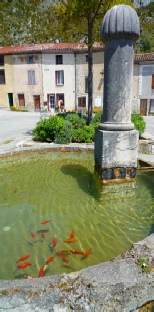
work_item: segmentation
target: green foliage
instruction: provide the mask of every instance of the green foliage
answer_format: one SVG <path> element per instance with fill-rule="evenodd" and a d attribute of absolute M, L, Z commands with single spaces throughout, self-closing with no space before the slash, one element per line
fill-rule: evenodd
<path fill-rule="evenodd" d="M 94 138 L 95 130 L 94 126 L 92 124 L 88 126 L 84 126 L 81 128 L 73 128 L 72 131 L 72 142 L 86 143 L 90 143 L 94 142 Z"/>
<path fill-rule="evenodd" d="M 134 127 L 137 131 L 138 130 L 140 136 L 142 133 L 143 133 L 146 127 L 146 122 L 144 120 L 143 116 L 142 116 L 138 113 L 134 111 L 132 115 L 131 116 L 131 120 L 133 124 L 134 122 Z"/>
<path fill-rule="evenodd" d="M 34 140 L 44 142 L 51 142 L 55 140 L 56 136 L 58 136 L 58 133 L 63 133 L 63 130 L 64 132 L 66 128 L 64 119 L 58 116 L 52 116 L 47 119 L 42 120 L 44 121 L 39 121 L 36 126 L 32 133 L 33 135 Z"/>
<path fill-rule="evenodd" d="M 98 127 L 99 123 L 100 125 L 102 114 L 104 113 L 101 111 L 97 113 L 96 113 L 92 120 L 92 124 L 96 127 Z"/>
<path fill-rule="evenodd" d="M 138 258 L 138 263 L 140 266 L 142 270 L 142 273 L 149 273 L 149 271 L 147 267 L 148 263 L 149 263 L 148 259 L 140 258 L 139 260 Z"/>
<path fill-rule="evenodd" d="M 69 121 L 65 121 L 65 127 L 60 129 L 59 132 L 58 130 L 55 136 L 55 143 L 60 144 L 66 144 L 70 143 L 71 139 L 71 130 L 72 126 L 70 122 Z"/>

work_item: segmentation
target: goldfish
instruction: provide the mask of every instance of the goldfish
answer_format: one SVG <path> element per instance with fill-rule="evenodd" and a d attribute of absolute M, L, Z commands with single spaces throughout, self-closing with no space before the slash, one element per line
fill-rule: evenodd
<path fill-rule="evenodd" d="M 42 230 L 38 230 L 37 233 L 48 233 L 49 231 L 50 230 L 43 229 Z"/>
<path fill-rule="evenodd" d="M 70 237 L 69 239 L 65 240 L 62 241 L 65 243 L 74 243 L 78 241 L 78 239 L 74 237 Z"/>
<path fill-rule="evenodd" d="M 61 256 L 62 261 L 66 262 L 70 262 L 69 261 L 65 256 L 61 255 L 60 258 Z"/>
<path fill-rule="evenodd" d="M 53 256 L 49 257 L 46 261 L 46 265 L 47 264 L 53 261 L 54 257 L 55 256 Z"/>
<path fill-rule="evenodd" d="M 83 257 L 85 258 L 89 256 L 91 249 L 92 248 L 88 249 L 84 254 L 83 252 Z"/>
<path fill-rule="evenodd" d="M 70 238 L 74 238 L 75 235 L 73 229 L 70 236 Z"/>
<path fill-rule="evenodd" d="M 44 277 L 44 265 L 40 268 L 39 273 L 39 277 Z"/>
<path fill-rule="evenodd" d="M 29 258 L 31 256 L 29 255 L 24 255 L 24 256 L 20 258 L 20 259 L 16 261 L 17 263 L 24 260 Z"/>
<path fill-rule="evenodd" d="M 29 231 L 32 237 L 35 238 L 36 238 L 35 234 L 30 231 Z"/>
<path fill-rule="evenodd" d="M 42 224 L 46 224 L 52 221 L 53 220 L 46 220 L 42 222 L 40 223 Z"/>
<path fill-rule="evenodd" d="M 57 239 L 53 236 L 53 247 L 56 247 L 57 243 Z"/>
<path fill-rule="evenodd" d="M 83 252 L 82 252 L 75 250 L 70 250 L 71 253 L 77 255 L 75 254 L 79 254 L 83 255 Z"/>
<path fill-rule="evenodd" d="M 16 193 L 17 191 L 18 190 L 14 189 L 13 192 Z"/>
<path fill-rule="evenodd" d="M 60 250 L 55 252 L 57 255 L 61 255 L 68 252 L 68 250 Z"/>
<path fill-rule="evenodd" d="M 31 263 L 29 262 L 25 262 L 17 266 L 17 268 L 22 269 L 27 268 L 27 266 L 31 266 Z"/>
<path fill-rule="evenodd" d="M 42 238 L 45 238 L 45 234 L 43 232 L 41 235 Z"/>

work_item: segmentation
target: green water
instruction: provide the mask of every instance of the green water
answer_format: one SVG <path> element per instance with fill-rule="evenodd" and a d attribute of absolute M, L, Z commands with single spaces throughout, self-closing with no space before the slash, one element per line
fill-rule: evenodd
<path fill-rule="evenodd" d="M 88 266 L 100 263 L 108 260 L 114 257 L 130 248 L 132 244 L 144 238 L 148 235 L 153 232 L 154 192 L 154 172 L 139 174 L 137 178 L 137 183 L 124 187 L 121 193 L 122 185 L 117 189 L 112 186 L 111 192 L 108 192 L 106 188 L 101 188 L 99 183 L 94 174 L 94 167 L 93 154 L 81 153 L 69 153 L 51 152 L 53 153 L 35 154 L 1 158 L 0 163 L 0 251 L 1 258 L 0 273 L 0 279 L 12 279 L 23 278 L 28 275 L 32 275 L 38 278 L 38 273 L 41 266 L 45 264 L 45 260 L 54 254 L 54 251 L 75 249 L 81 251 L 85 251 L 91 248 L 91 254 L 85 259 L 80 255 L 74 255 L 69 252 L 66 256 L 70 262 L 64 263 L 60 258 L 56 256 L 46 269 L 45 275 L 59 274 L 63 272 L 67 273 L 79 270 Z M 33 265 L 23 269 L 17 269 L 17 261 L 21 256 L 30 254 L 29 262 Z M 68 239 L 73 229 L 78 240 L 75 244 L 63 243 L 63 240 Z M 36 231 L 46 229 L 50 231 L 45 234 L 45 239 Z M 57 240 L 57 245 L 54 249 L 51 245 L 54 235 Z M 48 224 L 42 225 L 41 221 L 52 219 Z M 29 230 L 36 234 L 36 238 L 31 237 Z"/>

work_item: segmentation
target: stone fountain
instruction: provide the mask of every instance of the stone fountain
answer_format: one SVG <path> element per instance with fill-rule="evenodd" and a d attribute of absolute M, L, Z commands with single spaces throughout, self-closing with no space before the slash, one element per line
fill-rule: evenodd
<path fill-rule="evenodd" d="M 95 171 L 97 172 L 103 183 L 112 182 L 117 182 L 134 181 L 137 173 L 138 137 L 138 131 L 134 130 L 134 126 L 131 122 L 131 91 L 133 72 L 134 43 L 139 37 L 140 30 L 138 17 L 134 9 L 127 5 L 116 5 L 107 12 L 102 22 L 100 31 L 101 39 L 105 44 L 104 57 L 104 94 L 103 113 L 101 122 L 95 133 Z"/>

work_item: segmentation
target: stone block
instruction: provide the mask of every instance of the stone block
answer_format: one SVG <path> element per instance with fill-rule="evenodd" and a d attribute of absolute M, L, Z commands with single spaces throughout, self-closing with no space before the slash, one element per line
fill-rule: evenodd
<path fill-rule="evenodd" d="M 120 173 L 116 173 L 124 177 L 125 175 L 125 168 L 137 168 L 138 145 L 139 138 L 138 131 L 134 130 L 126 131 L 107 131 L 97 128 L 95 134 L 95 152 L 94 156 L 95 158 L 95 162 L 100 169 L 115 168 L 124 168 Z M 110 174 L 106 172 L 106 176 Z M 109 173 L 112 175 L 112 172 Z M 133 175 L 133 173 L 130 174 Z M 114 174 L 115 175 L 115 171 Z"/>

